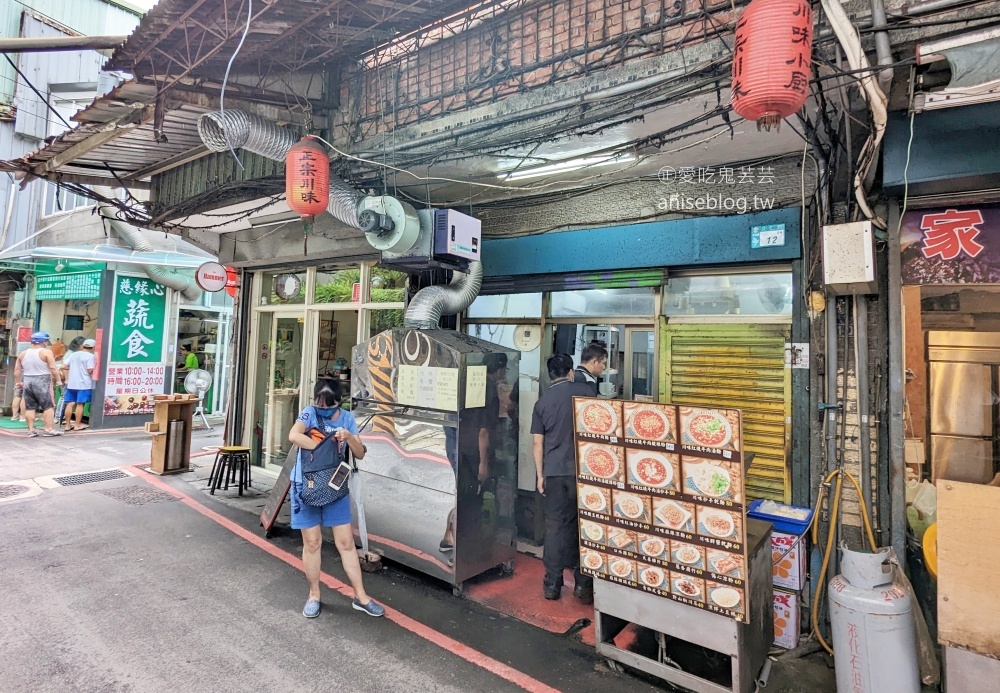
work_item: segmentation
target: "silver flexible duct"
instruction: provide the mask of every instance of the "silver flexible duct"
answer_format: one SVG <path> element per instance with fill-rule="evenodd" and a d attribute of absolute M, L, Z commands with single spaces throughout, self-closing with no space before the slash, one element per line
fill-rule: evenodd
<path fill-rule="evenodd" d="M 178 273 L 173 269 L 158 265 L 141 265 L 142 269 L 149 278 L 159 284 L 179 291 L 188 302 L 194 302 L 201 298 L 202 292 L 192 277 L 188 277 Z M 102 217 L 107 220 L 113 232 L 132 249 L 138 252 L 154 252 L 155 250 L 139 229 L 116 219 L 114 207 L 106 204 L 98 204 L 98 210 Z M 101 186 L 95 186 L 94 191 L 107 198 L 114 198 L 114 192 L 109 188 Z"/>
<path fill-rule="evenodd" d="M 300 139 L 293 131 L 244 111 L 227 110 L 223 112 L 214 111 L 203 114 L 197 124 L 199 135 L 206 147 L 215 152 L 228 152 L 231 145 L 233 149 L 240 148 L 276 161 L 284 161 L 290 147 Z M 358 207 L 364 195 L 339 178 L 331 175 L 329 200 L 327 210 L 331 215 L 350 227 L 359 228 Z"/>
<path fill-rule="evenodd" d="M 455 273 L 451 283 L 446 286 L 430 286 L 419 291 L 409 303 L 404 316 L 404 327 L 416 329 L 437 329 L 441 316 L 462 313 L 478 296 L 482 284 L 483 270 L 481 261 L 469 262 L 469 270 L 467 274 Z"/>
<path fill-rule="evenodd" d="M 294 132 L 274 123 L 244 111 L 228 110 L 222 112 L 214 111 L 203 114 L 198 121 L 198 132 L 204 144 L 212 151 L 219 152 L 240 148 L 274 160 L 284 161 L 290 147 L 299 139 Z M 427 287 L 418 292 L 408 306 L 403 325 L 408 328 L 436 329 L 442 315 L 452 315 L 464 311 L 478 295 L 482 282 L 483 272 L 481 262 L 471 262 L 468 274 L 456 273 L 450 285 Z M 330 194 L 327 212 L 348 226 L 361 229 L 358 219 L 358 207 L 364 196 L 341 179 L 330 175 Z"/>

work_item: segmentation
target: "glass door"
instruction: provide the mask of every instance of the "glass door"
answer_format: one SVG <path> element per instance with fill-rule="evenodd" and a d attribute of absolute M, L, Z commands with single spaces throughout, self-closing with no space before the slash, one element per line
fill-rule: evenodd
<path fill-rule="evenodd" d="M 624 372 L 625 399 L 644 401 L 656 401 L 656 377 L 657 373 L 655 355 L 656 331 L 642 328 L 626 328 L 626 340 Z"/>
<path fill-rule="evenodd" d="M 314 385 L 319 378 L 337 380 L 340 385 L 345 408 L 350 405 L 350 368 L 352 351 L 357 342 L 359 310 L 309 310 L 310 332 L 307 338 L 310 345 L 305 354 L 306 372 L 302 382 L 303 390 L 303 401 L 308 402 L 312 395 Z"/>
<path fill-rule="evenodd" d="M 257 361 L 255 394 L 253 411 L 254 429 L 252 440 L 252 456 L 255 462 L 279 471 L 291 447 L 287 435 L 300 410 L 301 371 L 304 340 L 304 318 L 297 315 L 263 312 L 258 314 L 258 338 L 253 346 Z"/>

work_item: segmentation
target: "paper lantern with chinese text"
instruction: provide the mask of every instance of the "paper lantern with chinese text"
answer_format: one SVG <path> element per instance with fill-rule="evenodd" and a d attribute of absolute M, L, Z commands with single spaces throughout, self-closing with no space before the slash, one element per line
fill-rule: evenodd
<path fill-rule="evenodd" d="M 732 108 L 742 118 L 757 122 L 759 128 L 770 129 L 802 108 L 809 93 L 813 28 L 811 6 L 804 0 L 751 0 L 737 24 L 733 54 L 732 85 Z"/>
<path fill-rule="evenodd" d="M 324 148 L 312 137 L 306 136 L 290 148 L 285 160 L 286 168 L 286 202 L 291 209 L 304 217 L 313 217 L 326 210 L 329 199 L 329 159 Z"/>

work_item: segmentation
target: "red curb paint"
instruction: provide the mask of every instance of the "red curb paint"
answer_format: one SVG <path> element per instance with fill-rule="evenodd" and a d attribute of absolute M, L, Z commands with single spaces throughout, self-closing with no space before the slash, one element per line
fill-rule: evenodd
<path fill-rule="evenodd" d="M 556 689 L 551 687 L 411 618 L 392 608 L 383 604 L 388 620 L 435 645 L 532 693 L 561 693 Z M 302 572 L 303 566 L 301 559 L 277 547 L 169 485 L 157 476 L 146 473 L 137 464 L 123 467 L 150 484 L 176 497 L 189 507 L 267 553 Z M 321 573 L 321 582 L 346 597 L 353 598 L 353 588 L 328 574 Z"/>

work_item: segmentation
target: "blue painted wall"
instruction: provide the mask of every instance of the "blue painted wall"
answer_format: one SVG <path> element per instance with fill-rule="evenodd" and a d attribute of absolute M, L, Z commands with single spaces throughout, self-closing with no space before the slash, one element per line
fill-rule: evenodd
<path fill-rule="evenodd" d="M 883 168 L 883 185 L 887 195 L 901 197 L 904 190 L 904 171 L 910 196 L 990 189 L 1000 186 L 1000 150 L 1000 102 L 936 110 L 918 114 L 913 118 L 913 138 L 908 169 L 906 163 L 910 132 L 910 115 L 901 111 L 890 113 L 884 141 Z"/>
<path fill-rule="evenodd" d="M 660 267 L 683 267 L 791 260 L 801 255 L 800 207 L 743 215 L 704 217 L 559 232 L 515 238 L 486 240 L 483 244 L 484 273 L 488 277 Z M 785 224 L 785 246 L 751 249 L 751 227 L 770 224 Z"/>

